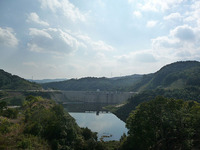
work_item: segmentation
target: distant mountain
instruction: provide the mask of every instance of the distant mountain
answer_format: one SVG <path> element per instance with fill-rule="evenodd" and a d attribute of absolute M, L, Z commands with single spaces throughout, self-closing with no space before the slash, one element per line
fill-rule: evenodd
<path fill-rule="evenodd" d="M 48 89 L 68 90 L 81 91 L 95 91 L 98 89 L 102 91 L 132 91 L 139 92 L 147 90 L 151 90 L 159 88 L 166 89 L 182 89 L 191 86 L 200 86 L 200 62 L 196 61 L 179 61 L 181 62 L 176 62 L 165 66 L 163 67 L 158 71 L 154 73 L 143 75 L 133 75 L 120 77 L 108 78 L 104 78 L 106 77 L 100 78 L 90 77 L 78 79 L 73 79 L 65 81 L 58 82 L 54 82 L 42 84 L 43 88 Z"/>
<path fill-rule="evenodd" d="M 13 75 L 4 71 L 5 70 L 0 69 L 0 90 L 8 89 L 11 90 L 32 90 L 41 89 L 41 86 L 35 83 L 30 82 L 26 80 L 15 75 Z"/>
<path fill-rule="evenodd" d="M 61 79 L 47 79 L 37 80 L 27 79 L 28 81 L 42 84 L 42 83 L 46 83 L 55 82 L 65 81 L 68 79 L 63 79 L 65 78 Z"/>
<path fill-rule="evenodd" d="M 140 81 L 132 86 L 132 90 L 139 91 L 140 91 L 138 94 L 128 100 L 128 103 L 119 108 L 115 109 L 114 113 L 121 119 L 125 121 L 129 115 L 129 113 L 137 107 L 140 103 L 154 99 L 157 96 L 163 96 L 167 98 L 171 98 L 187 100 L 194 100 L 200 102 L 200 62 L 196 61 L 187 61 L 183 62 L 178 62 L 167 65 L 163 67 L 158 71 L 155 73 L 144 75 Z"/>
<path fill-rule="evenodd" d="M 190 86 L 200 86 L 200 62 L 196 61 L 181 61 L 179 62 L 173 63 L 165 66 L 155 73 L 144 75 L 139 82 L 133 85 L 131 89 L 134 91 L 142 91 L 150 89 L 162 88 L 167 89 L 177 89 L 184 88 Z"/>
<path fill-rule="evenodd" d="M 121 80 L 132 79 L 136 80 L 134 79 L 139 79 L 144 75 L 137 74 L 133 74 L 135 75 L 130 75 L 118 77 L 113 77 L 108 79 L 117 80 Z"/>
<path fill-rule="evenodd" d="M 107 78 L 103 77 L 101 78 L 89 77 L 78 79 L 73 79 L 65 81 L 48 83 L 42 84 L 42 87 L 46 89 L 55 89 L 59 90 L 76 91 L 94 91 L 98 90 L 103 91 L 124 91 L 129 90 L 129 87 L 138 81 L 142 78 L 142 75 L 133 75 L 129 76 L 120 77 L 112 78 Z"/>

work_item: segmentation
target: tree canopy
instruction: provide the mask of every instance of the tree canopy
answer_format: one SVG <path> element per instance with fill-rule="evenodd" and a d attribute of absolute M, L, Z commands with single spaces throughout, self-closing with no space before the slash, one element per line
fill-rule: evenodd
<path fill-rule="evenodd" d="M 132 112 L 127 120 L 127 128 L 129 129 L 128 136 L 124 141 L 120 149 L 127 150 L 135 150 L 133 149 L 140 150 L 162 150 L 177 149 L 188 150 L 199 146 L 200 136 L 200 104 L 196 102 L 192 101 L 187 101 L 171 99 L 167 99 L 162 97 L 158 97 L 153 100 L 146 102 L 142 103 Z"/>

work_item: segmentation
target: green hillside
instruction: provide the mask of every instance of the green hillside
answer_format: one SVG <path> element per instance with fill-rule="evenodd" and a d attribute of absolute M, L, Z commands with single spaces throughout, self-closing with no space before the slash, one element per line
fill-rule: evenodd
<path fill-rule="evenodd" d="M 5 150 L 9 149 L 10 150 L 22 149 L 31 150 L 107 150 L 103 142 L 97 141 L 97 133 L 93 133 L 90 129 L 86 128 L 80 128 L 76 123 L 74 119 L 66 112 L 62 106 L 55 103 L 54 101 L 37 97 L 30 96 L 25 98 L 26 99 L 22 107 L 18 108 L 7 108 L 6 103 L 4 102 L 0 102 L 0 149 Z"/>
<path fill-rule="evenodd" d="M 140 103 L 154 99 L 157 96 L 163 96 L 169 98 L 173 98 L 186 100 L 194 100 L 200 102 L 200 94 L 199 96 L 200 90 L 200 63 L 196 61 L 187 61 L 185 62 L 178 62 L 165 66 L 155 73 L 147 75 L 144 75 L 143 77 L 137 84 L 133 85 L 132 90 L 139 91 L 140 91 L 138 94 L 128 100 L 128 103 L 121 107 L 117 109 L 114 113 L 120 118 L 125 121 L 129 115 L 129 113 L 137 107 Z"/>
<path fill-rule="evenodd" d="M 158 71 L 154 73 L 143 75 L 135 75 L 122 77 L 110 78 L 104 78 L 106 77 L 101 78 L 89 77 L 78 79 L 73 79 L 65 81 L 58 82 L 54 82 L 42 84 L 42 87 L 46 89 L 68 90 L 81 91 L 95 91 L 98 89 L 102 91 L 133 91 L 138 92 L 146 90 L 159 88 L 170 89 L 182 89 L 189 86 L 199 86 L 200 84 L 200 62 L 196 61 L 184 61 L 186 62 L 181 61 L 183 62 L 177 62 L 167 65 L 163 67 Z"/>
<path fill-rule="evenodd" d="M 134 91 L 142 91 L 152 89 L 160 88 L 171 89 L 175 89 L 179 88 L 181 89 L 190 86 L 200 86 L 200 62 L 196 61 L 186 61 L 184 62 L 177 62 L 167 65 L 163 67 L 158 71 L 156 73 L 145 75 L 143 77 L 137 84 L 133 85 L 131 89 Z"/>
<path fill-rule="evenodd" d="M 24 79 L 6 72 L 5 71 L 0 69 L 0 90 L 32 90 L 41 89 L 41 86 L 35 83 L 30 82 Z"/>
<path fill-rule="evenodd" d="M 78 79 L 73 79 L 65 81 L 59 82 L 54 82 L 50 83 L 42 84 L 43 88 L 48 89 L 48 88 L 60 90 L 77 91 L 95 91 L 98 89 L 102 91 L 128 91 L 131 86 L 142 78 L 142 75 L 131 75 L 133 76 L 129 76 L 114 78 L 104 78 L 106 77 L 100 78 L 90 77 Z"/>

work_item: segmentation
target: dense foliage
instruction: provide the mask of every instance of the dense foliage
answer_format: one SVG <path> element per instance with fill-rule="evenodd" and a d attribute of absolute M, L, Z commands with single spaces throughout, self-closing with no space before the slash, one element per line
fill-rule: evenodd
<path fill-rule="evenodd" d="M 24 105 L 20 110 L 19 116 L 13 117 L 13 113 L 18 114 L 18 112 L 14 109 L 4 109 L 7 108 L 5 101 L 0 103 L 0 126 L 0 149 L 46 149 L 73 150 L 106 150 L 105 145 L 101 142 L 97 141 L 97 137 L 96 133 L 91 132 L 91 130 L 87 128 L 79 128 L 75 121 L 68 113 L 64 111 L 63 107 L 50 100 L 46 100 L 40 97 L 28 96 L 25 101 Z M 7 111 L 6 115 L 3 114 Z"/>
<path fill-rule="evenodd" d="M 43 88 L 48 89 L 48 88 L 53 89 L 63 90 L 74 91 L 95 91 L 98 89 L 102 91 L 126 91 L 135 83 L 139 80 L 140 80 L 142 76 L 140 75 L 134 75 L 132 76 L 128 76 L 116 78 L 98 78 L 90 77 L 78 79 L 73 79 L 65 81 L 48 83 L 42 84 Z"/>
<path fill-rule="evenodd" d="M 200 97 L 199 92 L 200 94 L 200 88 L 198 87 L 186 87 L 188 88 L 180 89 L 175 89 L 171 90 L 169 88 L 168 90 L 164 89 L 146 90 L 137 94 L 129 99 L 127 103 L 121 107 L 120 107 L 114 112 L 118 117 L 124 121 L 126 121 L 127 117 L 128 117 L 130 112 L 136 108 L 140 103 L 151 100 L 158 96 L 163 96 L 167 98 L 169 98 L 182 99 L 186 101 L 189 100 L 194 100 L 200 102 Z"/>
<path fill-rule="evenodd" d="M 36 91 L 19 91 L 17 90 L 39 89 L 39 86 L 0 70 L 0 89 L 10 89 L 5 91 L 0 91 L 0 149 L 42 149 L 98 150 L 115 150 L 120 148 L 122 150 L 148 150 L 187 149 L 200 149 L 200 115 L 200 87 L 200 63 L 195 61 L 189 61 L 185 62 L 177 62 L 161 68 L 158 72 L 142 76 L 138 75 L 118 78 L 92 78 L 72 79 L 67 81 L 44 84 L 44 88 L 50 88 L 63 90 L 94 91 L 98 89 L 102 91 L 121 91 L 132 90 L 141 91 L 129 99 L 127 103 L 118 107 L 113 107 L 114 113 L 121 119 L 127 122 L 127 127 L 129 130 L 128 136 L 123 135 L 120 142 L 113 141 L 109 142 L 98 141 L 96 133 L 91 132 L 89 128 L 82 128 L 78 127 L 73 118 L 68 113 L 64 111 L 63 107 L 48 99 L 51 98 L 51 93 Z M 21 109 L 9 108 L 8 105 L 21 105 Z M 46 98 L 34 97 L 39 95 Z M 159 95 L 167 98 L 157 97 Z M 11 89 L 16 91 L 8 91 Z M 31 94 L 35 96 L 27 96 Z M 173 100 L 175 99 L 183 99 L 181 100 Z M 195 102 L 189 100 L 195 100 Z"/>
<path fill-rule="evenodd" d="M 41 89 L 41 86 L 35 83 L 32 83 L 26 80 L 15 75 L 11 75 L 11 74 L 6 72 L 2 70 L 0 70 L 0 89 L 3 90 L 1 89 L 17 90 L 30 90 Z"/>
<path fill-rule="evenodd" d="M 65 81 L 59 82 L 54 82 L 50 83 L 42 84 L 43 88 L 48 89 L 48 88 L 53 89 L 63 90 L 80 91 L 95 91 L 98 89 L 102 91 L 141 91 L 160 88 L 171 89 L 184 88 L 190 86 L 200 86 L 200 62 L 196 61 L 185 61 L 183 62 L 177 62 L 167 65 L 163 67 L 158 71 L 154 73 L 143 75 L 135 75 L 116 78 L 98 78 L 90 77 L 78 79 L 73 79 Z"/>
<path fill-rule="evenodd" d="M 167 65 L 163 67 L 158 71 L 156 73 L 144 75 L 142 79 L 138 82 L 132 86 L 131 90 L 136 91 L 142 91 L 152 89 L 160 88 L 171 89 L 184 88 L 190 86 L 200 86 L 200 62 L 194 61 L 186 61 L 184 62 L 178 62 Z"/>
<path fill-rule="evenodd" d="M 141 103 L 130 115 L 127 121 L 127 127 L 129 130 L 127 138 L 126 137 L 121 146 L 122 150 L 154 150 L 166 150 L 173 149 L 189 150 L 193 148 L 199 149 L 200 135 L 200 104 L 196 102 L 192 101 L 185 101 L 181 100 L 167 99 L 162 97 L 158 97 L 148 102 Z"/>
<path fill-rule="evenodd" d="M 2 90 L 1 92 L 0 90 L 0 102 L 6 102 L 8 106 L 22 106 L 22 105 L 24 102 L 26 97 L 30 95 L 36 96 L 40 96 L 47 99 L 51 99 L 52 92 L 48 92 L 36 91 L 38 90 L 34 91 L 30 90 L 31 91 L 19 91 L 21 90 L 14 91 L 16 90 L 12 91 L 6 90 L 7 91 Z"/>

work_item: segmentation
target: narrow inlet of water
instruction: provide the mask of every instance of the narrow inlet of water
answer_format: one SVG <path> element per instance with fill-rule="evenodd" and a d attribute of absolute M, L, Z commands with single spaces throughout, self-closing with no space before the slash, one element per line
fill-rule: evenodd
<path fill-rule="evenodd" d="M 91 112 L 79 113 L 71 112 L 70 115 L 76 120 L 77 124 L 81 127 L 87 127 L 93 131 L 98 133 L 98 139 L 102 138 L 105 141 L 109 141 L 114 140 L 118 141 L 124 133 L 127 134 L 127 130 L 125 127 L 125 123 L 115 116 L 114 114 L 110 113 L 103 113 L 99 112 L 98 116 L 96 112 Z"/>
<path fill-rule="evenodd" d="M 105 141 L 111 141 L 113 140 L 118 141 L 124 133 L 127 134 L 127 128 L 125 127 L 125 123 L 113 114 L 107 111 L 107 112 L 102 110 L 102 108 L 103 104 L 68 104 L 63 106 L 65 107 L 65 108 L 69 113 L 76 121 L 79 126 L 82 127 L 87 127 L 93 131 L 93 132 L 97 132 L 98 138 L 99 140 L 102 139 Z M 107 105 L 109 104 L 105 104 L 104 106 Z"/>

